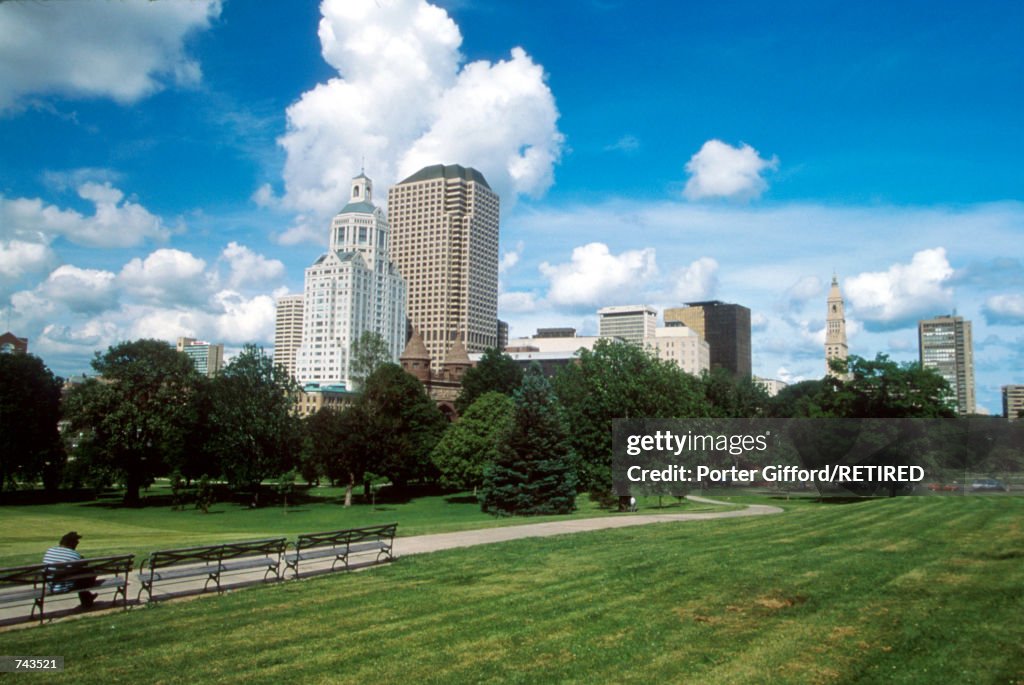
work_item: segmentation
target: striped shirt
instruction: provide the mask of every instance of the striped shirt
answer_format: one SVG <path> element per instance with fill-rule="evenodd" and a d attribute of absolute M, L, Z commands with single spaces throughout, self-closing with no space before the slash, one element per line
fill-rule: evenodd
<path fill-rule="evenodd" d="M 48 549 L 44 554 L 42 562 L 45 564 L 56 564 L 77 561 L 83 558 L 76 550 L 70 548 L 59 546 L 55 546 Z M 56 592 L 65 592 L 70 590 L 74 587 L 73 583 L 53 583 L 51 586 L 51 591 Z"/>

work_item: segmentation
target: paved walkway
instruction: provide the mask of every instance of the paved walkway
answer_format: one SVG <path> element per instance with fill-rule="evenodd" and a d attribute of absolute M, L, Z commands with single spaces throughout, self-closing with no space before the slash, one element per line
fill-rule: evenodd
<path fill-rule="evenodd" d="M 501 542 L 532 537 L 542 537 L 588 531 L 627 527 L 655 523 L 732 518 L 783 513 L 783 508 L 767 505 L 749 505 L 744 509 L 681 514 L 631 514 L 585 519 L 575 519 L 446 533 L 424 535 L 395 539 L 396 556 L 426 553 L 448 549 Z M 688 496 L 689 501 L 720 505 L 725 503 L 697 496 Z"/>
<path fill-rule="evenodd" d="M 543 537 L 581 532 L 668 522 L 722 519 L 783 513 L 783 508 L 767 505 L 749 505 L 742 509 L 676 514 L 627 514 L 585 519 L 574 519 L 445 533 L 395 538 L 394 551 L 397 557 L 533 537 Z M 77 597 L 74 593 L 55 597 L 47 602 L 48 618 L 54 620 L 71 616 L 91 615 L 108 609 L 102 608 L 111 594 L 108 590 L 102 592 L 96 609 L 86 612 L 77 609 Z M 0 628 L 11 625 L 32 625 L 24 620 L 29 606 L 0 609 Z M 236 574 L 230 581 L 235 587 L 262 584 L 262 572 L 249 575 Z M 193 587 L 183 583 L 174 588 L 176 592 L 190 592 L 192 597 L 201 596 L 203 583 L 197 580 Z M 128 596 L 130 604 L 134 603 L 139 587 L 137 573 L 133 571 L 129 579 Z M 697 496 L 687 496 L 693 502 L 718 505 L 725 503 Z"/>

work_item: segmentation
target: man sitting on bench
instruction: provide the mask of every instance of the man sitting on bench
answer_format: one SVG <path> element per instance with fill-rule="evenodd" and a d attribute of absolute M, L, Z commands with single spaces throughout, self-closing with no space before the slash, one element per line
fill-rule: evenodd
<path fill-rule="evenodd" d="M 45 552 L 42 562 L 46 564 L 57 564 L 78 561 L 84 559 L 76 550 L 81 537 L 77 532 L 72 531 L 64 535 L 60 540 L 58 546 L 51 547 Z M 79 596 L 82 608 L 90 608 L 99 594 L 85 590 L 95 585 L 96 577 L 85 577 L 63 582 L 56 579 L 51 585 L 50 590 L 55 593 L 69 592 L 75 590 L 79 590 Z"/>

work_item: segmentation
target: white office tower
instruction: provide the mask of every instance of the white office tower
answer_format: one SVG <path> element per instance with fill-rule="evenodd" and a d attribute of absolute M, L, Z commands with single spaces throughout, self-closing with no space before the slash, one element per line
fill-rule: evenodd
<path fill-rule="evenodd" d="M 332 220 L 328 251 L 306 269 L 303 302 L 302 342 L 296 354 L 296 378 L 303 385 L 333 386 L 342 384 L 353 390 L 350 375 L 351 349 L 353 344 L 367 331 L 378 333 L 386 343 L 394 361 L 398 360 L 405 343 L 406 286 L 395 265 L 389 259 L 390 230 L 383 211 L 372 203 L 372 181 L 362 173 L 352 180 L 351 200 Z"/>
<path fill-rule="evenodd" d="M 645 340 L 654 336 L 657 325 L 657 312 L 651 305 L 635 305 L 613 306 L 600 308 L 597 312 L 599 319 L 599 337 L 615 337 L 634 344 L 642 346 Z"/>
<path fill-rule="evenodd" d="M 499 199 L 480 172 L 460 165 L 438 165 L 426 167 L 389 189 L 388 209 L 394 234 L 393 257 L 408 286 L 408 315 L 412 326 L 420 333 L 436 372 L 456 341 L 461 340 L 468 352 L 481 352 L 497 345 L 497 319 L 499 224 Z"/>

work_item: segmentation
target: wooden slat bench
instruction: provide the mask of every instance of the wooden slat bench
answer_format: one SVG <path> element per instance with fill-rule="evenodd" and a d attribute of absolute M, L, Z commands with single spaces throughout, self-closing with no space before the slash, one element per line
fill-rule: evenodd
<path fill-rule="evenodd" d="M 112 602 L 116 604 L 119 596 L 125 609 L 127 605 L 126 592 L 134 555 L 117 556 L 93 558 L 55 564 L 40 564 L 0 569 L 0 605 L 8 606 L 31 605 L 30 618 L 39 612 L 39 620 L 43 621 L 45 617 L 45 606 L 47 599 L 76 594 L 81 591 L 98 592 L 113 588 Z M 75 587 L 76 581 L 95 579 L 88 587 Z"/>
<path fill-rule="evenodd" d="M 300 576 L 300 563 L 331 559 L 331 570 L 334 571 L 339 561 L 347 571 L 351 568 L 351 557 L 376 552 L 375 562 L 379 563 L 382 559 L 393 560 L 392 546 L 398 523 L 389 524 L 299 535 L 291 551 L 286 552 L 284 558 L 286 566 L 285 572 L 291 568 L 295 579 Z"/>
<path fill-rule="evenodd" d="M 157 583 L 184 588 L 184 584 L 198 580 L 204 580 L 203 591 L 208 590 L 211 582 L 218 591 L 222 590 L 225 575 L 262 570 L 264 582 L 271 576 L 276 580 L 280 579 L 280 563 L 286 548 L 286 537 L 214 545 L 154 551 L 139 567 L 140 590 L 138 594 L 139 600 L 144 592 L 152 602 L 154 587 Z"/>

